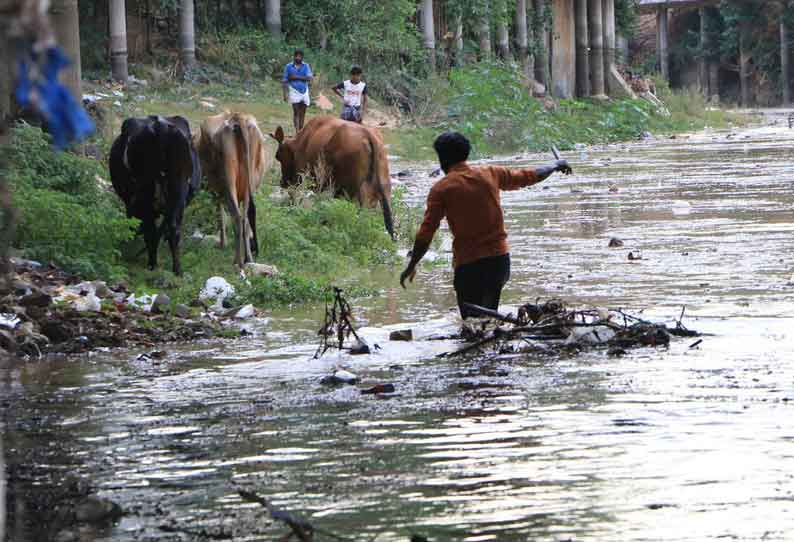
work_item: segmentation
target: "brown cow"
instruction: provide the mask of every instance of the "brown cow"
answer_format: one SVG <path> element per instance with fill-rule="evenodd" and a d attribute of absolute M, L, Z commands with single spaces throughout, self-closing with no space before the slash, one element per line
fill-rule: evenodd
<path fill-rule="evenodd" d="M 374 207 L 380 202 L 383 212 L 385 225 L 389 234 L 394 238 L 393 224 L 390 204 L 391 183 L 386 152 L 381 136 L 377 130 L 330 116 L 319 116 L 310 120 L 294 138 L 285 141 L 283 129 L 279 126 L 272 136 L 279 144 L 275 158 L 281 163 L 283 188 L 299 183 L 299 175 L 316 172 L 319 168 L 327 172 L 326 179 L 319 179 L 323 189 L 332 183 L 337 195 L 343 194 L 357 201 L 361 206 Z"/>
<path fill-rule="evenodd" d="M 218 209 L 221 225 L 220 235 L 221 247 L 225 246 L 226 229 L 223 208 L 224 204 L 233 221 L 236 241 L 235 250 L 235 263 L 240 267 L 253 260 L 253 254 L 258 255 L 258 244 L 256 236 L 256 213 L 254 195 L 260 186 L 264 174 L 272 163 L 262 134 L 253 116 L 241 113 L 232 113 L 228 111 L 208 118 L 202 123 L 200 132 L 196 136 L 196 145 L 201 161 L 202 168 L 208 180 L 208 189 L 218 197 Z"/>

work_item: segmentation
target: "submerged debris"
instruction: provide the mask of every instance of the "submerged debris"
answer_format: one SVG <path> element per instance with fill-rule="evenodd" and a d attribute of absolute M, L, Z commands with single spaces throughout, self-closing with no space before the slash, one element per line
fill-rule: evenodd
<path fill-rule="evenodd" d="M 510 314 L 505 315 L 493 310 L 470 304 L 466 305 L 469 310 L 482 316 L 496 319 L 500 323 L 492 331 L 466 334 L 470 343 L 457 351 L 443 353 L 438 357 L 447 357 L 465 354 L 489 346 L 501 353 L 576 349 L 605 347 L 611 357 L 626 354 L 626 349 L 641 346 L 667 346 L 672 336 L 694 337 L 700 334 L 686 328 L 682 322 L 684 310 L 673 328 L 643 320 L 619 310 L 592 309 L 576 310 L 568 309 L 562 301 L 554 299 L 542 304 L 536 303 L 525 304 L 519 308 L 517 316 Z"/>
<path fill-rule="evenodd" d="M 350 305 L 342 295 L 343 289 L 333 287 L 334 299 L 332 307 L 326 302 L 324 322 L 318 333 L 322 340 L 313 358 L 317 359 L 323 355 L 331 348 L 343 349 L 345 340 L 352 335 L 356 341 L 350 349 L 350 354 L 370 354 L 370 349 L 366 342 L 356 332 L 351 322 L 353 318 Z M 335 338 L 334 342 L 328 341 L 331 337 Z"/>

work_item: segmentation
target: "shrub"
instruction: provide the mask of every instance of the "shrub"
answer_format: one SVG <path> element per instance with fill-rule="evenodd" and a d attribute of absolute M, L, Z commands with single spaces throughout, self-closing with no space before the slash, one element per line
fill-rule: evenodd
<path fill-rule="evenodd" d="M 14 203 L 19 213 L 14 245 L 31 258 L 54 262 L 68 270 L 90 277 L 117 277 L 125 274 L 121 261 L 120 246 L 134 236 L 137 221 L 126 218 L 116 197 L 106 186 L 102 186 L 103 167 L 97 162 L 68 152 L 57 153 L 51 149 L 49 137 L 39 129 L 21 124 L 13 130 L 11 142 L 7 149 L 8 177 L 13 193 Z"/>

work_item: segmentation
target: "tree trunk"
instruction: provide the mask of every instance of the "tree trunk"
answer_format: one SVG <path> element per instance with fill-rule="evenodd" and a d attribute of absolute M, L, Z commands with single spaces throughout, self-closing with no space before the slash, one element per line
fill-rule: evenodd
<path fill-rule="evenodd" d="M 791 100 L 790 85 L 790 56 L 788 30 L 785 20 L 782 15 L 780 23 L 780 40 L 781 62 L 781 75 L 782 95 L 783 105 L 788 106 Z"/>
<path fill-rule="evenodd" d="M 0 133 L 2 133 L 5 125 L 5 120 L 12 114 L 12 103 L 11 98 L 13 91 L 13 85 L 15 77 L 14 71 L 14 62 L 12 62 L 12 46 L 9 37 L 9 29 L 11 6 L 6 6 L 7 2 L 0 1 L 0 5 L 8 9 L 8 13 L 4 10 L 0 19 Z"/>
<path fill-rule="evenodd" d="M 590 92 L 590 78 L 589 57 L 590 51 L 588 35 L 588 11 L 587 6 L 588 0 L 576 0 L 575 7 L 575 30 L 576 52 L 576 81 L 577 95 L 581 97 L 589 96 Z"/>
<path fill-rule="evenodd" d="M 616 31 L 615 8 L 614 0 L 603 0 L 602 6 L 603 26 L 603 48 L 605 81 L 605 90 L 610 96 L 618 89 L 610 88 L 610 74 L 616 62 Z"/>
<path fill-rule="evenodd" d="M 111 60 L 112 78 L 116 81 L 126 83 L 128 79 L 128 62 L 125 0 L 110 0 L 110 28 Z"/>
<path fill-rule="evenodd" d="M 280 0 L 266 0 L 266 8 L 265 6 L 266 14 L 266 25 L 268 30 L 272 36 L 279 40 L 282 39 L 281 6 Z"/>
<path fill-rule="evenodd" d="M 750 61 L 750 56 L 747 49 L 748 39 L 746 25 L 742 25 L 739 34 L 739 69 L 741 93 L 741 105 L 746 108 L 751 106 L 750 73 L 749 67 Z"/>
<path fill-rule="evenodd" d="M 479 47 L 481 59 L 490 58 L 492 50 L 491 46 L 490 27 L 490 7 L 486 1 L 483 7 L 483 12 L 480 18 L 480 24 L 478 29 Z"/>
<path fill-rule="evenodd" d="M 195 23 L 194 4 L 193 0 L 181 0 L 180 11 L 180 45 L 181 57 L 184 69 L 188 69 L 194 66 L 196 62 L 195 45 Z"/>
<path fill-rule="evenodd" d="M 548 33 L 545 26 L 544 16 L 545 10 L 545 0 L 533 0 L 534 22 L 533 28 L 535 35 L 537 48 L 534 62 L 535 78 L 539 83 L 547 87 L 549 66 L 548 68 Z"/>
<path fill-rule="evenodd" d="M 497 49 L 499 57 L 504 60 L 508 60 L 510 56 L 509 31 L 507 23 L 502 20 L 501 19 L 497 25 Z"/>
<path fill-rule="evenodd" d="M 603 40 L 603 25 L 602 0 L 589 0 L 588 6 L 590 53 L 590 84 L 591 95 L 598 97 L 605 95 L 604 61 Z"/>
<path fill-rule="evenodd" d="M 463 18 L 460 14 L 456 17 L 455 28 L 455 36 L 454 34 L 455 42 L 454 46 L 455 48 L 455 65 L 459 66 L 464 64 L 464 52 L 463 29 Z"/>
<path fill-rule="evenodd" d="M 526 0 L 517 0 L 516 5 L 515 20 L 516 43 L 518 59 L 527 77 L 534 75 L 528 70 L 528 43 L 527 10 Z"/>
<path fill-rule="evenodd" d="M 670 82 L 669 60 L 668 9 L 666 5 L 659 7 L 657 15 L 657 34 L 658 52 L 661 74 L 665 81 Z"/>
<path fill-rule="evenodd" d="M 701 57 L 699 60 L 699 81 L 702 93 L 707 99 L 710 95 L 709 85 L 708 52 L 709 47 L 708 40 L 708 35 L 706 29 L 706 11 L 704 6 L 699 9 L 699 24 Z"/>
<path fill-rule="evenodd" d="M 61 72 L 61 81 L 72 93 L 78 102 L 82 102 L 79 20 L 78 0 L 55 0 L 51 3 L 52 25 L 55 31 L 57 41 L 64 51 L 71 62 L 69 66 Z"/>
<path fill-rule="evenodd" d="M 426 49 L 431 67 L 435 71 L 436 63 L 435 38 L 434 21 L 433 0 L 422 0 L 421 7 L 421 29 L 423 37 L 423 44 Z"/>

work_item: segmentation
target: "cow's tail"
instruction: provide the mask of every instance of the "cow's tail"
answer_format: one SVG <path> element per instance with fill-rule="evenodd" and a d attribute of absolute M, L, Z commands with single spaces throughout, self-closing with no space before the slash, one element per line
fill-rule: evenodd
<path fill-rule="evenodd" d="M 390 179 L 380 179 L 379 174 L 380 159 L 384 159 L 380 155 L 380 146 L 379 142 L 375 141 L 372 134 L 368 134 L 371 156 L 367 181 L 373 185 L 382 208 L 384 219 L 384 223 L 387 231 L 392 239 L 395 240 L 392 211 L 389 198 L 385 190 L 383 183 Z"/>

